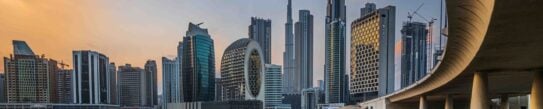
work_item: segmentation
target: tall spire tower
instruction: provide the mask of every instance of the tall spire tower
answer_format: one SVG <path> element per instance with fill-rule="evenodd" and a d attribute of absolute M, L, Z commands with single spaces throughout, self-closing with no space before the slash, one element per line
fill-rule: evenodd
<path fill-rule="evenodd" d="M 294 63 L 294 46 L 293 35 L 292 5 L 292 0 L 288 0 L 287 11 L 287 21 L 285 25 L 285 50 L 283 58 L 283 62 L 284 68 L 283 70 L 284 74 L 283 73 L 284 79 L 284 86 L 283 84 L 284 89 L 284 93 L 289 94 L 295 93 L 299 92 L 300 89 L 295 89 L 299 87 L 299 82 L 295 81 L 298 80 L 295 78 L 299 78 L 294 72 L 295 68 Z"/>

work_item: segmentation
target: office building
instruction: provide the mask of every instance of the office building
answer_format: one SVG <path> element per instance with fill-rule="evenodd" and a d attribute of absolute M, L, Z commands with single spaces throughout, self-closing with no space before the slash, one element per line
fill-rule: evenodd
<path fill-rule="evenodd" d="M 115 104 L 118 105 L 119 103 L 119 92 L 118 87 L 119 87 L 117 83 L 117 72 L 115 63 L 111 62 L 108 67 L 109 74 L 111 78 L 110 79 L 110 92 L 108 93 L 111 93 L 111 104 Z"/>
<path fill-rule="evenodd" d="M 348 95 L 344 93 L 347 88 L 342 85 L 346 82 L 344 76 L 346 72 L 345 70 L 346 68 L 345 62 L 346 56 L 345 52 L 346 46 L 346 11 L 345 0 L 328 0 L 327 7 L 327 14 L 325 18 L 325 76 L 326 91 L 325 89 L 326 99 L 326 103 L 341 103 L 345 102 L 345 97 Z"/>
<path fill-rule="evenodd" d="M 425 23 L 417 22 L 404 22 L 401 32 L 402 34 L 402 46 L 401 59 L 401 87 L 403 88 L 408 86 L 414 83 L 424 77 L 428 71 L 427 69 L 428 59 L 427 57 L 429 53 L 427 48 L 429 45 L 428 40 L 428 34 L 427 36 L 428 31 Z"/>
<path fill-rule="evenodd" d="M 291 106 L 290 108 L 293 109 L 301 109 L 301 93 L 299 94 L 283 94 L 283 98 L 282 102 L 283 104 L 287 104 Z"/>
<path fill-rule="evenodd" d="M 49 103 L 0 103 L 0 109 L 119 109 L 119 106 L 117 105 L 105 104 L 69 104 Z"/>
<path fill-rule="evenodd" d="M 317 88 L 307 88 L 303 90 L 301 96 L 302 94 L 301 101 L 301 108 L 304 109 L 316 109 L 318 105 L 321 98 L 320 99 L 321 92 L 320 88 L 316 87 Z"/>
<path fill-rule="evenodd" d="M 360 17 L 366 16 L 365 15 L 374 11 L 377 9 L 376 6 L 376 4 L 374 3 L 367 3 L 364 5 L 366 6 L 360 9 L 360 14 L 361 12 Z"/>
<path fill-rule="evenodd" d="M 313 87 L 313 15 L 311 15 L 309 10 L 300 10 L 299 13 L 299 21 L 295 23 L 295 57 L 296 69 L 295 73 L 301 77 L 296 79 L 300 85 L 298 89 L 302 89 L 309 88 Z"/>
<path fill-rule="evenodd" d="M 147 93 L 144 92 L 148 90 L 146 84 L 147 80 L 145 80 L 146 72 L 142 69 L 138 67 L 133 67 L 129 64 L 126 64 L 126 65 L 118 67 L 119 83 L 120 108 L 121 107 L 132 108 L 149 107 L 146 103 L 148 98 L 146 97 Z"/>
<path fill-rule="evenodd" d="M 222 94 L 223 90 L 221 78 L 215 78 L 215 100 L 213 101 L 222 101 Z"/>
<path fill-rule="evenodd" d="M 316 109 L 339 109 L 344 107 L 346 105 L 343 103 L 330 103 L 326 104 L 318 104 L 318 105 Z"/>
<path fill-rule="evenodd" d="M 168 103 L 166 107 L 170 109 L 263 109 L 263 105 L 262 101 L 258 100 L 231 100 L 227 101 L 217 101 L 197 102 L 192 102 L 172 103 Z"/>
<path fill-rule="evenodd" d="M 209 34 L 207 29 L 200 27 L 201 23 L 199 24 L 194 24 L 190 23 L 186 35 L 183 39 L 182 48 L 183 48 L 182 57 L 181 56 L 182 61 L 180 61 L 182 65 L 182 82 L 183 86 L 182 90 L 184 102 L 203 101 L 213 101 L 215 97 L 214 95 L 215 93 L 215 64 L 214 43 Z"/>
<path fill-rule="evenodd" d="M 351 65 L 350 94 L 353 101 L 358 102 L 368 100 L 379 96 L 383 96 L 394 91 L 394 64 L 395 30 L 395 6 L 387 6 L 387 7 L 375 10 L 359 18 L 352 22 L 351 27 Z"/>
<path fill-rule="evenodd" d="M 223 101 L 242 100 L 257 100 L 264 101 L 264 93 L 265 89 L 264 84 L 265 80 L 264 73 L 265 73 L 264 58 L 262 54 L 263 53 L 259 45 L 256 41 L 246 38 L 242 38 L 234 42 L 227 47 L 223 55 L 221 62 L 221 79 L 223 90 L 222 99 Z"/>
<path fill-rule="evenodd" d="M 78 104 L 113 104 L 112 97 L 113 95 L 111 89 L 111 77 L 109 69 L 109 58 L 105 55 L 95 51 L 82 50 L 80 51 L 73 51 L 73 65 L 74 69 L 72 79 L 73 103 Z"/>
<path fill-rule="evenodd" d="M 265 64 L 270 64 L 271 62 L 271 47 L 272 43 L 271 36 L 272 31 L 271 24 L 271 20 L 267 19 L 264 19 L 253 17 L 251 19 L 251 24 L 249 27 L 249 38 L 258 42 L 263 51 L 263 53 Z"/>
<path fill-rule="evenodd" d="M 42 54 L 42 56 L 35 55 L 29 46 L 23 41 L 13 40 L 13 46 L 14 54 L 9 57 L 4 57 L 5 82 L 6 86 L 5 90 L 6 98 L 8 103 L 48 103 L 56 101 L 56 93 L 52 93 L 56 90 L 56 78 L 55 74 L 58 69 L 56 61 L 45 58 Z"/>
<path fill-rule="evenodd" d="M 143 90 L 145 95 L 143 96 L 146 97 L 142 100 L 146 101 L 144 103 L 145 106 L 152 107 L 158 105 L 158 96 L 157 87 L 158 89 L 157 82 L 157 65 L 155 60 L 148 60 L 145 64 L 144 68 L 145 72 L 145 77 L 144 75 L 145 80 L 145 84 L 144 85 L 146 90 Z"/>
<path fill-rule="evenodd" d="M 72 103 L 72 88 L 72 76 L 73 70 L 69 69 L 62 69 L 58 71 L 56 76 L 57 80 L 57 93 L 58 102 L 57 103 L 67 104 Z"/>
<path fill-rule="evenodd" d="M 180 79 L 181 79 L 179 71 L 179 67 L 177 59 L 169 59 L 165 57 L 162 57 L 162 68 L 163 84 L 162 101 L 164 107 L 168 103 L 177 103 L 181 102 L 182 99 L 181 94 L 181 83 Z"/>
<path fill-rule="evenodd" d="M 5 74 L 2 72 L 0 72 L 0 103 L 5 103 L 7 102 L 6 89 L 6 81 Z"/>
<path fill-rule="evenodd" d="M 318 85 L 321 91 L 323 92 L 324 90 L 324 86 L 325 88 L 324 84 L 324 80 L 318 80 Z"/>
<path fill-rule="evenodd" d="M 264 103 L 260 100 L 232 100 L 228 101 L 224 101 L 208 102 L 202 103 L 202 108 L 200 109 L 264 109 L 263 106 Z"/>
<path fill-rule="evenodd" d="M 265 66 L 266 70 L 265 77 L 265 83 L 264 81 L 265 87 L 265 100 L 266 108 L 271 108 L 282 104 L 282 93 L 283 95 L 282 89 L 282 85 L 281 66 L 272 64 L 266 64 Z"/>
<path fill-rule="evenodd" d="M 296 89 L 299 87 L 299 79 L 298 81 L 299 76 L 296 75 L 295 70 L 295 63 L 294 54 L 295 56 L 294 47 L 294 36 L 293 29 L 292 8 L 292 0 L 288 0 L 287 11 L 287 21 L 285 25 L 285 50 L 283 54 L 283 89 L 285 94 L 292 94 L 299 93 L 300 89 Z"/>

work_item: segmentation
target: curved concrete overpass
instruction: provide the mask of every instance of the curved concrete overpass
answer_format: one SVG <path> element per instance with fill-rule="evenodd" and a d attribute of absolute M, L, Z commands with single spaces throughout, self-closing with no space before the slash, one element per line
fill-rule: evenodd
<path fill-rule="evenodd" d="M 369 101 L 360 104 L 363 108 L 386 109 L 425 109 L 432 108 L 459 109 L 463 108 L 482 109 L 486 109 L 490 108 L 490 99 L 511 96 L 531 94 L 530 109 L 543 109 L 543 81 L 539 81 L 543 77 L 538 74 L 543 72 L 543 0 L 446 0 L 447 11 L 449 18 L 449 32 L 447 45 L 443 60 L 430 74 L 418 82 L 408 87 L 383 97 Z"/>

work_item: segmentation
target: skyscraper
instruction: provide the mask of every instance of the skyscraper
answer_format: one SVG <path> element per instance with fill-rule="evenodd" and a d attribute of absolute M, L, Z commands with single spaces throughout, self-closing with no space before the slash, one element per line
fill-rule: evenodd
<path fill-rule="evenodd" d="M 113 94 L 109 93 L 111 89 L 110 83 L 112 78 L 110 74 L 109 67 L 110 63 L 108 57 L 98 52 L 86 50 L 82 50 L 80 51 L 73 51 L 73 63 L 74 69 L 73 73 L 72 78 L 73 103 L 80 104 L 112 104 L 112 98 Z"/>
<path fill-rule="evenodd" d="M 181 94 L 181 89 L 179 67 L 177 59 L 169 59 L 165 57 L 162 57 L 163 86 L 162 99 L 163 106 L 166 106 L 166 103 L 177 103 L 181 102 L 182 99 Z"/>
<path fill-rule="evenodd" d="M 327 14 L 325 20 L 325 76 L 325 85 L 326 83 L 325 95 L 326 103 L 341 103 L 345 102 L 345 98 L 347 94 L 343 93 L 348 89 L 342 85 L 346 82 L 344 76 L 346 67 L 345 63 L 346 29 L 346 11 L 345 0 L 328 0 L 327 7 Z"/>
<path fill-rule="evenodd" d="M 395 37 L 394 33 L 395 23 L 395 6 L 387 6 L 387 7 L 375 10 L 376 9 L 368 9 L 374 11 L 370 12 L 363 16 L 352 22 L 351 27 L 351 70 L 350 89 L 351 99 L 355 102 L 363 101 L 385 95 L 394 91 L 394 57 Z"/>
<path fill-rule="evenodd" d="M 414 83 L 418 80 L 425 76 L 428 71 L 427 70 L 428 59 L 427 58 L 429 53 L 427 51 L 427 35 L 428 31 L 427 31 L 425 23 L 417 22 L 405 22 L 401 31 L 402 35 L 401 70 L 401 87 L 403 88 L 408 86 Z"/>
<path fill-rule="evenodd" d="M 146 92 L 145 94 L 146 86 L 145 88 L 146 81 L 144 76 L 146 75 L 144 70 L 138 67 L 133 67 L 129 64 L 127 64 L 123 66 L 119 66 L 118 70 L 119 80 L 119 84 L 120 106 L 123 107 L 132 107 L 134 108 L 145 107 L 145 100 Z"/>
<path fill-rule="evenodd" d="M 6 89 L 6 81 L 5 74 L 2 72 L 0 72 L 0 103 L 5 103 L 7 102 Z"/>
<path fill-rule="evenodd" d="M 367 3 L 366 2 L 365 7 L 361 8 L 360 11 L 361 15 L 360 13 L 360 17 L 364 17 L 365 15 L 370 13 L 376 10 L 376 4 L 374 3 Z"/>
<path fill-rule="evenodd" d="M 109 74 L 111 78 L 109 79 L 110 81 L 110 89 L 109 93 L 111 94 L 111 102 L 112 100 L 111 104 L 117 104 L 118 106 L 119 102 L 119 91 L 117 81 L 117 72 L 115 62 L 114 64 L 113 62 L 109 64 L 108 68 Z"/>
<path fill-rule="evenodd" d="M 23 41 L 13 40 L 13 46 L 14 54 L 9 57 L 4 57 L 5 74 L 7 103 L 50 103 L 56 101 L 56 93 L 51 92 L 56 90 L 56 78 L 55 74 L 58 69 L 56 61 L 45 58 L 42 54 L 42 56 L 35 55 L 29 46 Z"/>
<path fill-rule="evenodd" d="M 223 101 L 242 100 L 257 100 L 264 101 L 264 95 L 265 89 L 264 85 L 265 79 L 264 75 L 265 71 L 263 53 L 259 45 L 256 41 L 246 38 L 242 38 L 234 42 L 227 47 L 223 55 L 221 62 L 221 73 L 223 88 Z"/>
<path fill-rule="evenodd" d="M 145 95 L 145 99 L 143 99 L 147 102 L 143 103 L 147 106 L 152 107 L 158 105 L 158 101 L 157 82 L 157 65 L 155 60 L 148 60 L 145 64 L 144 68 L 145 72 L 145 77 L 144 75 L 145 80 L 145 84 L 146 90 L 144 90 Z"/>
<path fill-rule="evenodd" d="M 313 15 L 311 15 L 309 10 L 300 10 L 299 13 L 299 20 L 295 25 L 295 56 L 296 70 L 295 74 L 300 75 L 296 80 L 299 81 L 300 85 L 297 91 L 301 91 L 301 89 L 312 88 L 313 86 Z"/>
<path fill-rule="evenodd" d="M 215 101 L 222 101 L 222 96 L 223 98 L 222 94 L 223 92 L 222 88 L 223 89 L 222 85 L 223 85 L 221 80 L 223 79 L 219 78 L 215 78 Z"/>
<path fill-rule="evenodd" d="M 264 82 L 265 86 L 265 100 L 266 108 L 272 108 L 276 106 L 278 106 L 282 104 L 282 93 L 283 95 L 282 87 L 281 66 L 272 64 L 267 64 L 265 65 L 266 69 L 266 73 L 264 74 L 265 80 Z"/>
<path fill-rule="evenodd" d="M 253 17 L 251 19 L 251 24 L 249 27 L 249 38 L 258 42 L 260 45 L 263 51 L 264 56 L 264 60 L 266 64 L 270 64 L 271 62 L 271 37 L 272 30 L 271 25 L 271 20 L 267 19 L 268 20 L 264 19 Z"/>
<path fill-rule="evenodd" d="M 292 13 L 292 1 L 288 0 L 287 11 L 287 21 L 285 25 L 285 51 L 283 54 L 283 76 L 284 82 L 283 80 L 284 93 L 288 94 L 299 93 L 300 89 L 295 89 L 300 86 L 299 85 L 297 78 L 300 76 L 296 76 L 295 69 L 294 48 L 294 41 Z"/>
<path fill-rule="evenodd" d="M 53 92 L 56 93 L 57 93 L 58 103 L 62 103 L 67 104 L 72 103 L 72 82 L 72 76 L 73 70 L 67 69 L 62 69 L 58 71 L 56 76 L 57 80 L 57 92 Z"/>
<path fill-rule="evenodd" d="M 301 109 L 317 109 L 317 104 L 319 104 L 320 98 L 321 100 L 320 96 L 322 92 L 321 92 L 320 88 L 314 87 L 316 88 L 307 88 L 303 90 L 302 89 L 301 105 Z"/>
<path fill-rule="evenodd" d="M 183 96 L 185 102 L 202 101 L 214 101 L 215 81 L 215 72 L 214 43 L 211 37 L 208 33 L 207 29 L 199 27 L 202 24 L 194 24 L 190 23 L 186 35 L 183 40 L 183 46 L 182 44 L 183 51 L 181 59 L 182 59 L 182 72 Z"/>

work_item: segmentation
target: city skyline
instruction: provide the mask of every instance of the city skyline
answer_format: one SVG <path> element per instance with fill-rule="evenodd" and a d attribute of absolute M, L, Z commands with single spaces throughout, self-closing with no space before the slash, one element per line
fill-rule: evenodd
<path fill-rule="evenodd" d="M 241 0 L 229 1 L 196 0 L 192 1 L 148 1 L 134 2 L 114 1 L 107 4 L 97 1 L 60 1 L 52 2 L 30 1 L 1 1 L 0 22 L 7 26 L 0 26 L 0 33 L 7 37 L 0 37 L 0 56 L 7 57 L 11 54 L 11 46 L 9 46 L 11 40 L 26 40 L 40 56 L 44 53 L 46 57 L 56 59 L 60 62 L 71 63 L 71 54 L 72 50 L 88 49 L 100 52 L 111 58 L 110 62 L 114 62 L 120 65 L 128 63 L 141 67 L 145 66 L 143 61 L 148 59 L 159 60 L 162 56 L 175 57 L 176 51 L 176 46 L 182 39 L 186 26 L 190 22 L 204 22 L 203 26 L 209 29 L 212 37 L 216 39 L 215 52 L 216 66 L 228 44 L 239 38 L 247 37 L 247 27 L 250 23 L 250 17 L 255 16 L 272 19 L 272 42 L 279 46 L 284 44 L 284 26 L 287 0 L 263 1 L 245 1 Z M 324 21 L 326 1 L 296 0 L 293 4 L 293 12 L 303 9 L 311 10 L 315 20 L 315 45 L 324 45 Z M 394 5 L 398 6 L 397 22 L 406 20 L 407 11 L 413 10 L 424 1 L 416 3 L 408 3 L 397 1 L 373 1 L 380 7 L 387 5 Z M 324 59 L 323 50 L 315 49 L 314 54 L 314 87 L 317 80 L 322 80 Z M 347 0 L 347 23 L 359 17 L 360 8 L 368 1 L 359 1 Z M 282 65 L 282 55 L 284 47 L 272 47 L 272 63 Z M 426 16 L 439 17 L 438 15 L 428 14 L 428 10 L 435 9 L 438 4 L 427 3 L 419 13 Z M 203 5 L 220 6 L 217 8 L 227 8 L 230 10 L 205 9 L 201 10 L 191 9 Z M 222 19 L 221 13 L 233 13 Z M 347 28 L 347 39 L 350 39 L 350 32 Z M 215 72 L 216 76 L 221 68 L 217 67 Z M 293 19 L 297 19 L 297 14 L 293 14 Z M 160 72 L 159 82 L 163 79 Z M 131 7 L 122 7 L 129 3 Z M 192 10 L 201 13 L 192 14 Z M 195 7 L 185 6 L 190 3 Z M 398 30 L 395 40 L 399 40 L 398 35 Z M 158 82 L 160 91 L 162 85 Z M 102 7 L 94 11 L 95 7 Z M 0 70 L 5 70 L 1 65 Z M 246 2 L 246 6 L 240 5 Z M 61 10 L 63 9 L 75 9 L 73 10 Z M 409 6 L 397 5 L 404 4 Z"/>

